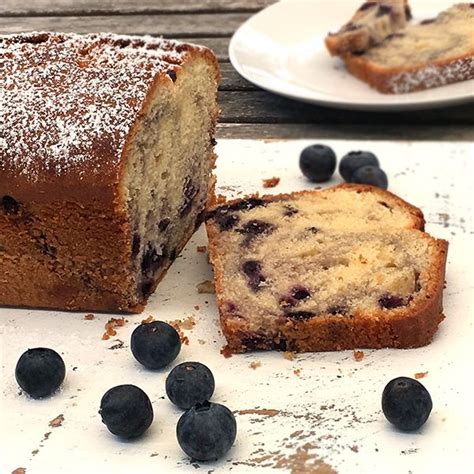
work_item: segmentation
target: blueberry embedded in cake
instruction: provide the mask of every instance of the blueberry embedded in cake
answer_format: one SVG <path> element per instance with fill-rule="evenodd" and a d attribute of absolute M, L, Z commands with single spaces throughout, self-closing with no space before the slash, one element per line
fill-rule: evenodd
<path fill-rule="evenodd" d="M 360 53 L 365 51 L 371 47 L 380 43 L 389 36 L 404 28 L 411 19 L 411 11 L 409 6 L 407 0 L 377 0 L 375 1 L 368 1 L 362 4 L 350 20 L 336 33 L 329 33 L 325 40 L 326 46 L 331 55 L 335 56 L 350 53 Z"/>
<path fill-rule="evenodd" d="M 447 242 L 435 239 L 423 231 L 424 222 L 422 212 L 387 191 L 369 186 L 348 184 L 324 190 L 237 200 L 209 209 L 207 216 L 210 257 L 214 268 L 216 293 L 222 328 L 231 352 L 242 352 L 255 349 L 272 349 L 298 351 L 310 351 L 390 347 L 414 347 L 429 344 L 442 318 L 442 300 Z"/>
<path fill-rule="evenodd" d="M 0 151 L 0 305 L 40 307 L 76 310 L 141 311 L 157 284 L 201 221 L 208 193 L 210 175 L 214 160 L 214 133 L 218 110 L 216 95 L 219 76 L 216 58 L 209 49 L 172 40 L 104 34 L 26 33 L 0 36 L 4 73 L 0 79 L 0 100 L 4 119 Z"/>

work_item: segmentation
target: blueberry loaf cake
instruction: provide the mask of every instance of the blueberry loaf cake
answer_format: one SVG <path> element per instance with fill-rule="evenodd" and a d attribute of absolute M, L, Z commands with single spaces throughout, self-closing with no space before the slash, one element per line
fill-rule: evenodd
<path fill-rule="evenodd" d="M 326 46 L 331 55 L 335 56 L 353 52 L 362 52 L 375 45 L 381 43 L 384 39 L 405 27 L 407 23 L 411 18 L 411 10 L 406 0 L 378 0 L 365 2 L 356 12 L 350 20 L 336 33 L 329 33 L 325 40 Z"/>
<path fill-rule="evenodd" d="M 216 58 L 208 48 L 168 40 L 101 34 L 85 35 L 46 33 L 0 36 L 0 101 L 2 109 L 0 121 L 0 305 L 7 305 L 78 310 L 139 312 L 171 263 L 202 220 L 214 158 L 214 133 L 217 116 L 216 94 L 219 75 Z"/>
<path fill-rule="evenodd" d="M 465 3 L 455 5 L 440 14 L 437 18 L 423 21 L 416 25 L 411 25 L 388 37 L 380 44 L 360 54 L 345 54 L 344 60 L 349 71 L 354 75 L 382 93 L 403 93 L 441 86 L 474 78 L 474 4 Z"/>
<path fill-rule="evenodd" d="M 388 192 L 370 186 L 347 184 L 321 191 L 309 191 L 285 195 L 254 197 L 233 201 L 209 208 L 207 216 L 210 256 L 214 269 L 216 293 L 222 328 L 231 352 L 242 352 L 255 349 L 273 349 L 295 351 L 316 351 L 384 347 L 407 348 L 429 344 L 442 318 L 442 295 L 448 242 L 435 239 L 423 231 L 424 221 L 420 211 Z"/>

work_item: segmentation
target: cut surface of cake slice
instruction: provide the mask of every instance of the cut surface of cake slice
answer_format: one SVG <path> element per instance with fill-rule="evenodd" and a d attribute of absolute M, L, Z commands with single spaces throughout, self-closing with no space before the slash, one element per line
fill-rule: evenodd
<path fill-rule="evenodd" d="M 348 54 L 343 57 L 349 72 L 383 93 L 404 93 L 436 87 L 465 80 L 474 79 L 474 4 L 464 3 L 458 4 L 439 14 L 437 18 L 423 21 L 416 25 L 410 25 L 401 31 L 390 36 L 380 44 L 369 49 L 362 54 Z"/>
<path fill-rule="evenodd" d="M 351 52 L 362 52 L 375 45 L 381 43 L 384 39 L 405 27 L 407 23 L 411 18 L 411 10 L 406 0 L 377 0 L 363 3 L 350 20 L 336 33 L 329 33 L 325 40 L 326 46 L 332 56 L 345 54 Z"/>
<path fill-rule="evenodd" d="M 388 192 L 370 186 L 356 185 L 342 185 L 325 190 L 243 199 L 212 207 L 208 212 L 207 225 L 211 261 L 214 269 L 216 293 L 222 329 L 231 352 L 242 352 L 255 349 L 275 349 L 293 351 L 319 351 L 362 348 L 397 347 L 401 349 L 429 344 L 442 318 L 442 295 L 447 247 L 447 242 L 434 239 L 423 231 L 424 222 L 422 212 Z"/>
<path fill-rule="evenodd" d="M 164 274 L 201 221 L 208 193 L 209 179 L 214 160 L 214 134 L 218 110 L 216 99 L 219 72 L 214 54 L 208 48 L 159 38 L 96 34 L 27 33 L 0 37 L 0 48 L 3 66 L 0 76 L 0 102 L 2 106 L 0 156 L 0 305 L 40 307 L 75 310 L 140 311 Z"/>

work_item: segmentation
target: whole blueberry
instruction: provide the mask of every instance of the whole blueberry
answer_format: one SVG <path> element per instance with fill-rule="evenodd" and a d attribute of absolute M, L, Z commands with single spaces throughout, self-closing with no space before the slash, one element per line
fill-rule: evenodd
<path fill-rule="evenodd" d="M 108 390 L 103 396 L 101 400 L 99 413 L 102 417 L 102 421 L 107 427 L 110 432 L 117 436 L 125 438 L 133 438 L 142 435 L 149 427 L 153 420 L 153 409 L 149 398 L 143 390 L 136 386 L 132 385 L 119 385 Z"/>
<path fill-rule="evenodd" d="M 131 350 L 136 360 L 149 369 L 159 369 L 166 366 L 175 360 L 181 349 L 181 343 L 179 335 L 175 329 L 167 323 L 160 321 L 156 321 L 149 323 L 139 325 L 133 332 L 131 338 Z"/>
<path fill-rule="evenodd" d="M 324 145 L 316 144 L 306 147 L 301 153 L 299 161 L 300 168 L 305 177 L 306 177 L 313 182 L 324 182 L 329 180 L 335 171 L 336 165 L 336 156 L 334 152 L 330 147 Z"/>
<path fill-rule="evenodd" d="M 379 167 L 379 162 L 376 156 L 372 153 L 368 151 L 351 151 L 342 158 L 339 164 L 339 172 L 345 181 L 350 182 L 355 171 L 360 168 L 364 166 L 374 166 Z"/>
<path fill-rule="evenodd" d="M 213 375 L 208 367 L 198 362 L 186 362 L 175 366 L 166 379 L 166 392 L 171 402 L 183 409 L 188 409 L 197 403 L 205 401 L 210 399 L 214 391 L 215 383 Z"/>
<path fill-rule="evenodd" d="M 206 461 L 215 460 L 223 456 L 232 446 L 235 440 L 237 431 L 236 421 L 231 411 L 225 406 L 206 401 L 202 403 L 197 404 L 185 412 L 180 418 L 177 425 L 177 436 L 178 442 L 184 452 L 193 459 L 200 461 Z"/>
<path fill-rule="evenodd" d="M 374 166 L 368 165 L 360 168 L 356 170 L 352 176 L 351 183 L 366 184 L 379 187 L 387 190 L 388 184 L 388 178 L 383 170 Z"/>
<path fill-rule="evenodd" d="M 417 430 L 425 423 L 429 416 L 432 409 L 432 401 L 429 393 L 425 387 L 417 380 L 406 377 L 399 377 L 390 381 L 386 386 L 382 395 L 382 409 L 387 420 L 401 430 L 408 431 Z"/>
<path fill-rule="evenodd" d="M 29 349 L 23 353 L 16 365 L 15 374 L 16 379 L 20 387 L 28 394 L 35 399 L 49 396 L 55 392 L 61 385 L 65 377 L 65 365 L 63 360 L 59 354 L 53 350 L 48 348 L 35 348 Z"/>

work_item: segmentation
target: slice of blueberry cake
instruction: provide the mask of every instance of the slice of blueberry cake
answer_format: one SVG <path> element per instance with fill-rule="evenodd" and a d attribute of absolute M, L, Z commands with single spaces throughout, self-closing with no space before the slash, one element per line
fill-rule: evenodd
<path fill-rule="evenodd" d="M 375 45 L 380 43 L 386 38 L 395 33 L 406 26 L 407 22 L 411 19 L 411 11 L 409 6 L 407 0 L 376 0 L 363 3 L 350 20 L 336 33 L 329 33 L 325 40 L 326 46 L 331 55 L 335 56 L 353 52 L 362 52 Z"/>
<path fill-rule="evenodd" d="M 296 351 L 312 351 L 389 347 L 406 348 L 429 344 L 442 318 L 442 294 L 448 242 L 435 239 L 423 231 L 424 223 L 422 212 L 388 192 L 371 186 L 346 184 L 322 191 L 311 191 L 275 196 L 254 197 L 233 201 L 213 207 L 208 211 L 207 224 L 211 262 L 214 268 L 217 299 L 222 328 L 231 352 L 242 352 L 255 349 L 272 349 Z"/>
<path fill-rule="evenodd" d="M 453 6 L 432 19 L 427 19 L 418 24 L 411 24 L 402 31 L 388 37 L 381 43 L 360 54 L 346 54 L 343 58 L 349 71 L 355 76 L 381 92 L 398 94 L 431 88 L 466 80 L 474 79 L 474 3 L 462 3 Z"/>

